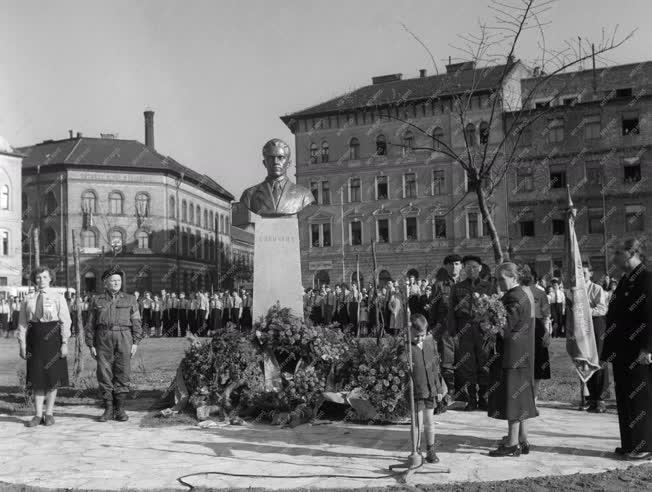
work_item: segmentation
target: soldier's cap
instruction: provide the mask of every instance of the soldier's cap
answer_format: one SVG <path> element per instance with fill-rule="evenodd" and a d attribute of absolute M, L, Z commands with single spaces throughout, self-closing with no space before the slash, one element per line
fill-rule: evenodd
<path fill-rule="evenodd" d="M 426 335 L 427 331 L 428 324 L 426 318 L 421 314 L 413 314 L 410 319 L 412 328 L 416 329 L 418 335 Z"/>
<path fill-rule="evenodd" d="M 482 260 L 479 256 L 473 255 L 465 255 L 462 260 L 463 264 L 465 264 L 470 261 L 473 261 L 481 265 L 483 264 Z"/>
<path fill-rule="evenodd" d="M 443 261 L 444 265 L 456 263 L 454 262 L 462 262 L 462 258 L 460 255 L 456 254 L 452 254 L 446 256 Z"/>
<path fill-rule="evenodd" d="M 119 275 L 124 281 L 124 275 L 125 277 L 124 271 L 123 271 L 118 267 L 112 267 L 104 271 L 101 277 L 102 281 L 109 277 L 113 275 Z"/>

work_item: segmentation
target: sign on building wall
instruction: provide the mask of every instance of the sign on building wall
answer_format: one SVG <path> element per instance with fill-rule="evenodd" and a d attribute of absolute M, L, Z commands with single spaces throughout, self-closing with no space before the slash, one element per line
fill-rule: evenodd
<path fill-rule="evenodd" d="M 323 270 L 327 270 L 332 269 L 332 261 L 316 261 L 312 262 L 309 262 L 309 270 L 312 271 Z"/>

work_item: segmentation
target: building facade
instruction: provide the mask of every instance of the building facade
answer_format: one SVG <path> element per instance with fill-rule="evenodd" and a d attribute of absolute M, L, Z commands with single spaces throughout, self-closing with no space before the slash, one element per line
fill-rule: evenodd
<path fill-rule="evenodd" d="M 374 77 L 371 84 L 332 100 L 281 118 L 295 135 L 297 182 L 312 189 L 317 204 L 299 213 L 303 286 L 340 282 L 353 283 L 360 271 L 360 282 L 373 282 L 374 264 L 371 243 L 375 246 L 377 275 L 380 282 L 412 274 L 421 277 L 434 275 L 448 253 L 479 254 L 492 266 L 493 258 L 490 241 L 474 193 L 468 193 L 466 173 L 459 164 L 433 147 L 432 134 L 458 152 L 464 152 L 466 140 L 473 145 L 489 141 L 489 149 L 502 138 L 502 118 L 494 118 L 490 128 L 490 98 L 498 90 L 503 100 L 498 109 L 519 107 L 520 99 L 520 79 L 530 73 L 519 61 L 505 66 L 477 68 L 471 63 L 448 65 L 446 74 L 427 76 L 424 69 L 417 78 L 403 79 L 401 74 Z M 488 203 L 500 238 L 507 238 L 504 189 L 498 187 Z M 470 91 L 469 106 L 466 111 L 467 128 L 460 130 L 454 108 L 455 97 Z M 504 69 L 508 76 L 500 79 Z"/>
<path fill-rule="evenodd" d="M 74 286 L 73 234 L 80 245 L 81 291 L 95 292 L 101 289 L 101 273 L 111 265 L 118 265 L 126 272 L 126 290 L 154 290 L 185 291 L 219 286 L 221 263 L 230 253 L 230 206 L 233 196 L 208 176 L 200 174 L 155 150 L 153 144 L 153 112 L 145 111 L 146 142 L 108 138 L 88 138 L 81 135 L 58 141 L 51 140 L 20 149 L 26 156 L 23 161 L 24 260 L 31 262 L 30 231 L 39 228 L 40 262 L 56 269 L 58 285 Z"/>
<path fill-rule="evenodd" d="M 567 260 L 564 256 L 564 222 L 568 186 L 577 209 L 576 230 L 582 255 L 593 267 L 596 281 L 606 272 L 612 272 L 609 249 L 626 237 L 646 238 L 652 225 L 649 215 L 652 205 L 652 129 L 650 125 L 652 114 L 652 61 L 556 75 L 543 84 L 540 76 L 522 80 L 522 90 L 528 120 L 533 122 L 519 142 L 518 161 L 509 173 L 510 238 L 514 255 L 532 264 L 539 274 L 557 275 L 566 268 Z M 509 125 L 520 116 L 516 113 L 505 113 L 505 124 Z"/>
<path fill-rule="evenodd" d="M 22 218 L 21 203 L 21 176 L 22 170 L 21 165 L 22 155 L 13 149 L 4 138 L 0 137 L 0 292 L 6 287 L 21 285 L 23 274 L 21 242 L 22 238 L 21 223 Z"/>

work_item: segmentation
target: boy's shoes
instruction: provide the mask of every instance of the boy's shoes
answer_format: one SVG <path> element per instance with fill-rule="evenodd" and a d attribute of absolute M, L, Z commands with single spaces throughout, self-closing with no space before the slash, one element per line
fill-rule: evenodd
<path fill-rule="evenodd" d="M 55 424 L 55 421 L 52 415 L 45 414 L 44 419 L 44 425 L 47 426 L 51 426 Z"/>
<path fill-rule="evenodd" d="M 464 408 L 464 411 L 473 411 L 477 410 L 478 406 L 476 402 L 472 401 L 470 402 L 468 402 Z"/>
<path fill-rule="evenodd" d="M 521 442 L 519 443 L 521 447 L 521 454 L 525 455 L 529 454 L 530 450 L 530 446 L 529 442 L 525 441 L 526 442 Z"/>
<path fill-rule="evenodd" d="M 25 423 L 26 428 L 27 427 L 35 427 L 39 425 L 43 422 L 43 417 L 41 416 L 34 416 L 31 420 Z"/>
<path fill-rule="evenodd" d="M 632 461 L 652 460 L 652 452 L 637 452 L 631 451 L 633 452 L 630 452 L 625 455 L 625 459 Z"/>
<path fill-rule="evenodd" d="M 428 445 L 427 448 L 426 461 L 429 463 L 439 463 L 439 459 L 435 451 L 435 445 Z"/>
<path fill-rule="evenodd" d="M 587 410 L 588 412 L 593 413 L 605 413 L 607 409 L 606 410 L 606 405 L 603 401 L 599 401 L 597 402 L 592 402 L 589 406 Z"/>
<path fill-rule="evenodd" d="M 488 404 L 486 400 L 487 399 L 482 398 L 480 399 L 479 399 L 477 407 L 479 410 L 486 411 L 488 410 Z"/>
<path fill-rule="evenodd" d="M 493 450 L 489 452 L 489 456 L 494 457 L 505 457 L 510 456 L 517 457 L 521 455 L 521 447 L 519 444 L 512 446 L 505 446 L 504 444 L 500 444 L 497 449 Z"/>

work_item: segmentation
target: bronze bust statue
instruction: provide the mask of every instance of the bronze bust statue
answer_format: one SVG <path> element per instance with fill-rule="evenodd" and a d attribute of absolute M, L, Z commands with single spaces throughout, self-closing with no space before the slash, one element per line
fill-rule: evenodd
<path fill-rule="evenodd" d="M 268 217 L 294 215 L 315 201 L 313 196 L 309 189 L 291 182 L 286 174 L 290 163 L 290 147 L 280 139 L 271 139 L 262 148 L 263 163 L 267 170 L 267 177 L 263 182 L 244 190 L 240 200 L 250 211 L 259 215 Z"/>

